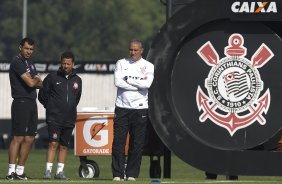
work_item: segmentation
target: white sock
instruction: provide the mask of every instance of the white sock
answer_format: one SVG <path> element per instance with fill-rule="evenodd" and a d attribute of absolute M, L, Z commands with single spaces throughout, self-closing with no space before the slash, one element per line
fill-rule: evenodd
<path fill-rule="evenodd" d="M 64 168 L 64 164 L 62 163 L 58 163 L 57 165 L 57 169 L 56 174 L 61 173 L 59 172 L 63 172 Z"/>
<path fill-rule="evenodd" d="M 52 171 L 53 163 L 51 163 L 47 162 L 46 165 L 46 171 L 50 170 L 49 171 L 51 172 Z"/>
<path fill-rule="evenodd" d="M 15 172 L 16 164 L 9 164 L 8 169 L 8 175 L 11 175 L 12 172 L 16 173 Z"/>
<path fill-rule="evenodd" d="M 16 174 L 18 175 L 22 175 L 24 172 L 24 166 L 17 165 L 16 170 Z"/>

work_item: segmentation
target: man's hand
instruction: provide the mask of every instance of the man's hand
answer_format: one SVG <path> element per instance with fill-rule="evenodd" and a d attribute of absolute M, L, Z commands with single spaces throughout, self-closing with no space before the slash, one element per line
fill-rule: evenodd
<path fill-rule="evenodd" d="M 43 83 L 41 78 L 38 74 L 36 75 L 35 75 L 33 79 L 36 81 L 35 84 L 36 82 L 35 87 L 39 89 L 43 87 Z"/>
<path fill-rule="evenodd" d="M 41 78 L 38 74 L 34 76 L 34 80 L 36 78 L 40 80 L 41 81 L 43 80 Z"/>

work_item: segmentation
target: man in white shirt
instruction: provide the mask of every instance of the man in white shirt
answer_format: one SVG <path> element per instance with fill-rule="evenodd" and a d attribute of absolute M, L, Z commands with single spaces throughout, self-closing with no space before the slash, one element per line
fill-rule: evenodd
<path fill-rule="evenodd" d="M 142 152 L 145 139 L 145 136 L 148 119 L 148 90 L 152 83 L 154 78 L 154 68 L 153 64 L 142 58 L 143 49 L 141 41 L 136 40 L 129 41 L 129 51 L 130 57 L 122 59 L 117 61 L 114 75 L 115 85 L 117 88 L 117 93 L 114 122 L 114 138 L 112 148 L 112 166 L 113 180 L 118 181 L 123 180 L 125 175 L 127 180 L 134 181 L 139 175 L 142 156 Z M 130 136 L 127 162 L 125 160 L 125 149 L 127 134 Z M 127 164 L 125 169 L 125 163 Z"/>

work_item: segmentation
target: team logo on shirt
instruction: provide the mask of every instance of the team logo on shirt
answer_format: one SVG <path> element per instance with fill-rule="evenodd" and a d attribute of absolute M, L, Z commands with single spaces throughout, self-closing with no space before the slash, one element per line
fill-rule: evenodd
<path fill-rule="evenodd" d="M 205 61 L 205 63 L 212 67 L 205 81 L 205 88 L 207 89 L 208 95 L 203 92 L 199 85 L 196 98 L 199 111 L 203 111 L 202 115 L 199 118 L 200 122 L 205 122 L 208 118 L 215 124 L 228 130 L 231 136 L 238 130 L 247 127 L 257 121 L 257 122 L 263 125 L 267 122 L 266 121 L 262 114 L 267 114 L 270 103 L 270 93 L 269 88 L 265 90 L 264 94 L 261 95 L 264 86 L 259 73 L 258 69 L 264 66 L 274 55 L 270 49 L 263 43 L 252 56 L 251 61 L 244 57 L 247 53 L 247 48 L 243 47 L 244 39 L 241 34 L 232 34 L 229 38 L 228 42 L 229 44 L 225 49 L 225 57 L 220 60 L 218 54 L 210 42 L 205 43 L 197 52 L 200 57 Z"/>
<path fill-rule="evenodd" d="M 145 74 L 146 72 L 146 66 L 142 67 L 140 67 L 140 70 L 142 74 Z"/>
<path fill-rule="evenodd" d="M 73 84 L 73 89 L 78 89 L 78 84 L 79 83 L 75 82 Z"/>
<path fill-rule="evenodd" d="M 58 137 L 57 133 L 53 133 L 52 137 L 53 139 L 57 139 Z"/>

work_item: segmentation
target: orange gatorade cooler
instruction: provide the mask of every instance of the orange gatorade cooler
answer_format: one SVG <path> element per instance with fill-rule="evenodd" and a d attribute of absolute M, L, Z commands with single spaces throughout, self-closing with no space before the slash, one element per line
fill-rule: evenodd
<path fill-rule="evenodd" d="M 104 111 L 88 112 L 78 112 L 77 117 L 77 122 L 75 128 L 75 135 L 74 141 L 75 139 L 74 147 L 75 155 L 78 156 L 106 155 L 111 155 L 112 151 L 113 133 L 113 124 L 114 112 L 112 111 L 102 110 Z M 127 151 L 128 144 L 127 142 L 126 149 Z"/>

